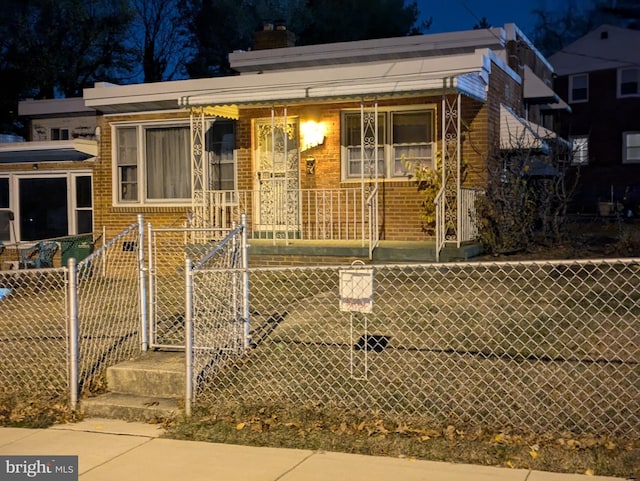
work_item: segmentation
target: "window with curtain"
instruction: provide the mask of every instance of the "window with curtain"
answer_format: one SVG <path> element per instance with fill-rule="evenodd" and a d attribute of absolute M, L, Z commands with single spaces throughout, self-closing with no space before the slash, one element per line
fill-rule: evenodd
<path fill-rule="evenodd" d="M 145 135 L 146 145 L 145 157 L 146 163 L 146 195 L 149 200 L 186 199 L 191 198 L 190 143 L 190 134 L 189 127 L 164 127 L 146 129 Z"/>
<path fill-rule="evenodd" d="M 347 177 L 361 177 L 363 166 L 365 178 L 373 175 L 375 171 L 375 164 L 372 163 L 374 159 L 375 152 L 371 149 L 368 151 L 370 158 L 362 160 L 362 151 L 361 147 L 362 135 L 362 124 L 364 123 L 365 137 L 365 146 L 372 145 L 375 129 L 375 115 L 371 113 L 365 112 L 364 122 L 361 123 L 361 112 L 346 113 L 344 117 L 344 145 L 346 150 L 347 162 Z M 385 124 L 386 114 L 378 114 L 377 134 L 378 138 L 377 148 L 378 150 L 378 175 L 384 175 L 384 169 L 385 161 L 384 154 L 385 132 Z"/>
<path fill-rule="evenodd" d="M 151 123 L 144 125 L 116 127 L 115 137 L 118 192 L 117 201 L 123 203 L 151 203 L 185 201 L 191 199 L 191 156 L 190 129 L 188 124 L 184 123 L 174 125 L 156 124 Z"/>
<path fill-rule="evenodd" d="M 433 111 L 417 111 L 413 112 L 396 112 L 392 114 L 393 156 L 393 172 L 395 176 L 407 176 L 407 163 L 414 165 L 420 165 L 426 168 L 434 168 L 433 161 L 433 140 L 432 135 Z"/>
<path fill-rule="evenodd" d="M 570 138 L 572 146 L 572 152 L 571 165 L 587 165 L 589 160 L 588 136 L 572 136 Z"/>
<path fill-rule="evenodd" d="M 377 138 L 378 160 L 378 175 L 387 178 L 407 177 L 407 163 L 423 165 L 428 168 L 434 168 L 434 109 L 418 109 L 408 108 L 401 110 L 388 110 L 378 113 Z M 342 132 L 343 178 L 360 178 L 363 165 L 365 178 L 372 176 L 374 165 L 367 158 L 363 163 L 361 157 L 361 131 L 364 124 L 365 136 L 365 145 L 371 145 L 374 141 L 374 114 L 367 111 L 362 119 L 360 111 L 343 112 L 342 123 Z M 370 156 L 374 153 L 369 150 Z"/>

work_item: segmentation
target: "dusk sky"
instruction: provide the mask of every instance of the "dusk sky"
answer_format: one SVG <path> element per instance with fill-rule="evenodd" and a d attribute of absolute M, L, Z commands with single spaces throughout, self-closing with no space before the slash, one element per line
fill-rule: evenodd
<path fill-rule="evenodd" d="M 557 4 L 557 0 L 417 0 L 420 11 L 425 18 L 432 17 L 433 21 L 432 26 L 426 33 L 436 33 L 472 29 L 479 19 L 485 16 L 491 25 L 495 27 L 502 26 L 506 23 L 515 23 L 529 38 L 534 25 L 535 18 L 531 12 L 535 9 L 544 9 Z"/>

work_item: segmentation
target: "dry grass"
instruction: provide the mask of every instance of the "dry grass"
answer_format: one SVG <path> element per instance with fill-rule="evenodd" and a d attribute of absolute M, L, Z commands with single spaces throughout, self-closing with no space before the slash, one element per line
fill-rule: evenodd
<path fill-rule="evenodd" d="M 441 427 L 384 417 L 375 413 L 364 415 L 347 410 L 313 405 L 298 406 L 246 405 L 235 403 L 208 411 L 202 410 L 189 420 L 174 420 L 166 424 L 169 438 L 224 443 L 330 451 L 487 465 L 557 472 L 583 473 L 633 478 L 640 475 L 640 442 L 636 440 L 622 440 L 613 438 L 586 436 L 538 434 L 522 431 L 475 428 L 451 424 Z"/>

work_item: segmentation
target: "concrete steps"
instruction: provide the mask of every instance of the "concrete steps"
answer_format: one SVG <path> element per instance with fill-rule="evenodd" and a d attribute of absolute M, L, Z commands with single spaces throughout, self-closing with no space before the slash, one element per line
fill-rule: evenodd
<path fill-rule="evenodd" d="M 174 417 L 183 410 L 185 387 L 185 363 L 184 352 L 174 352 L 150 351 L 141 355 L 138 359 L 127 361 L 107 369 L 107 384 L 109 392 L 92 398 L 82 399 L 81 409 L 86 417 L 102 417 L 132 421 L 142 421 L 146 422 Z"/>

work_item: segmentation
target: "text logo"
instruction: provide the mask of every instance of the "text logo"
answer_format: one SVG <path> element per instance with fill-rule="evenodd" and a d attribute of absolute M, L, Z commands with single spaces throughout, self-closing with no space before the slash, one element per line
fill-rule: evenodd
<path fill-rule="evenodd" d="M 44 480 L 51 481 L 78 481 L 78 456 L 0 456 L 0 481 Z"/>

